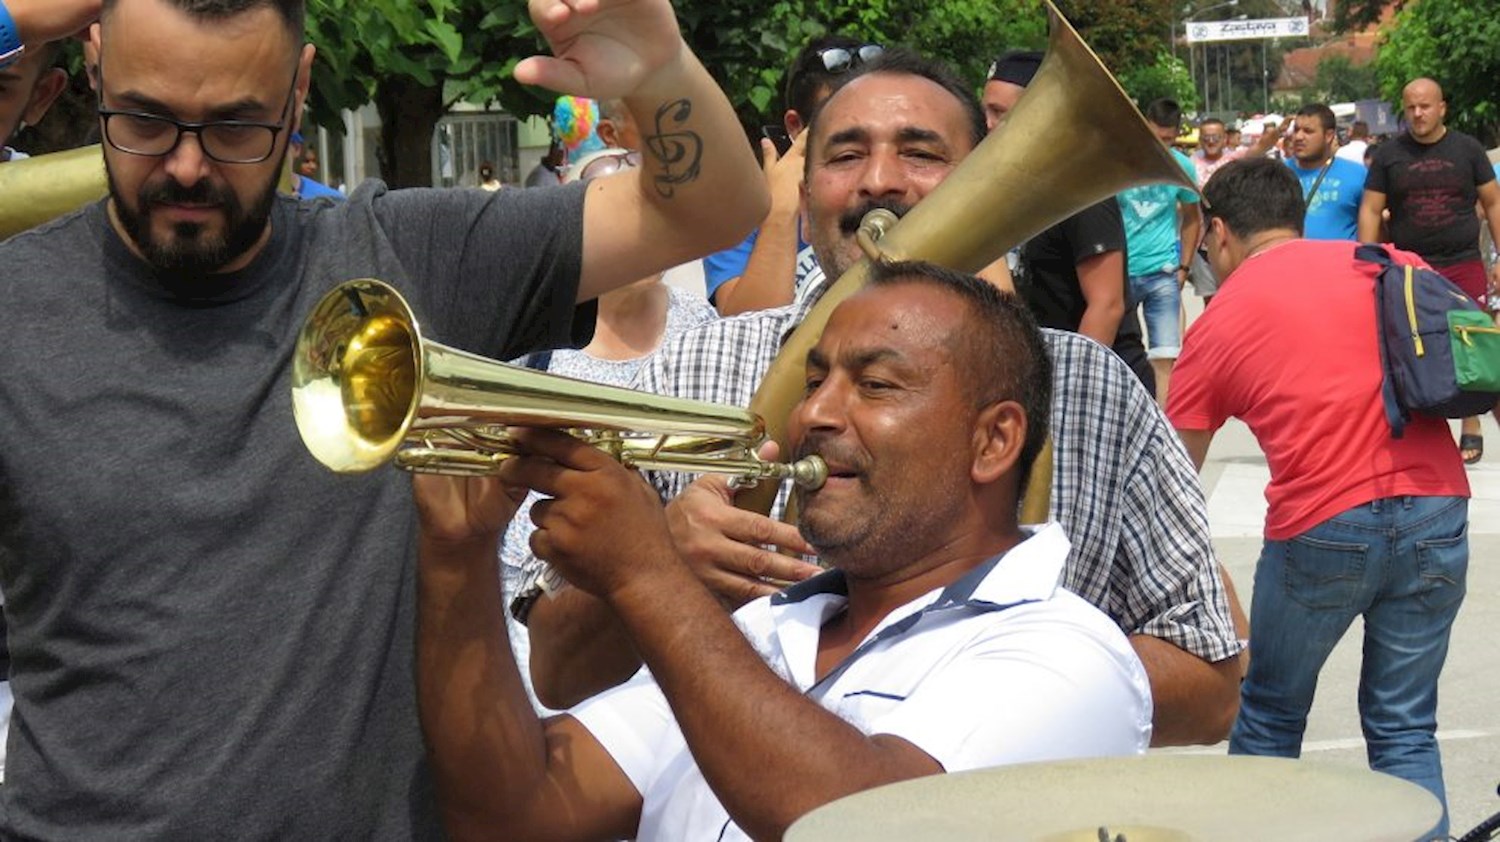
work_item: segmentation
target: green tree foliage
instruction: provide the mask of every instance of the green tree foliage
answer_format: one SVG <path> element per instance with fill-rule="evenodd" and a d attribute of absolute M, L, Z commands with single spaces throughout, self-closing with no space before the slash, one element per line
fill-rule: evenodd
<path fill-rule="evenodd" d="M 1340 32 L 1361 30 L 1378 21 L 1384 8 L 1390 4 L 1390 0 L 1338 0 L 1330 4 L 1332 14 L 1329 20 L 1329 26 L 1333 31 Z"/>
<path fill-rule="evenodd" d="M 437 121 L 453 103 L 496 104 L 519 117 L 550 112 L 553 95 L 516 84 L 511 73 L 518 60 L 544 49 L 523 3 L 470 0 L 309 0 L 309 38 L 318 48 L 311 99 L 314 122 L 336 126 L 338 110 L 374 102 L 383 118 L 380 157 L 383 176 L 394 185 L 431 184 L 430 140 Z M 799 49 L 814 37 L 835 32 L 883 44 L 904 44 L 946 61 L 978 88 L 994 55 L 1007 48 L 1044 48 L 1048 21 L 1037 0 L 711 0 L 674 0 L 684 37 L 727 93 L 750 137 L 762 123 L 780 121 L 784 70 Z M 1068 0 L 1060 6 L 1111 71 L 1141 91 L 1172 90 L 1182 98 L 1181 65 L 1162 65 L 1159 59 L 1170 46 L 1172 7 L 1171 0 Z"/>
<path fill-rule="evenodd" d="M 1378 82 L 1374 65 L 1370 64 L 1356 66 L 1347 55 L 1330 55 L 1318 63 L 1315 86 L 1317 97 L 1310 101 L 1335 102 L 1346 102 L 1378 96 Z"/>
<path fill-rule="evenodd" d="M 1199 103 L 1196 87 L 1185 62 L 1164 51 L 1152 62 L 1131 68 L 1117 76 L 1124 89 L 1140 107 L 1160 98 L 1170 98 L 1176 100 L 1188 112 L 1197 110 Z"/>
<path fill-rule="evenodd" d="M 1059 8 L 1108 68 L 1118 76 L 1151 65 L 1163 51 L 1170 52 L 1173 23 L 1173 4 L 1182 0 L 1066 0 L 1057 4 Z"/>
<path fill-rule="evenodd" d="M 785 71 L 797 52 L 812 39 L 829 34 L 841 34 L 880 44 L 903 44 L 946 61 L 977 87 L 994 56 L 1006 47 L 1040 47 L 1045 43 L 1046 23 L 1039 5 L 1031 0 L 841 0 L 774 0 L 675 0 L 685 38 L 726 91 L 747 128 L 780 118 Z"/>
<path fill-rule="evenodd" d="M 314 121 L 336 125 L 338 110 L 375 102 L 383 123 L 379 155 L 382 173 L 392 185 L 431 185 L 430 139 L 437 122 L 452 104 L 461 100 L 482 104 L 500 100 L 514 113 L 527 115 L 547 108 L 552 99 L 515 83 L 511 73 L 517 61 L 540 50 L 540 41 L 523 3 L 495 3 L 470 0 L 308 0 L 308 37 L 318 47 L 311 100 Z"/>
<path fill-rule="evenodd" d="M 1465 0 L 1426 0 L 1403 7 L 1382 40 L 1375 64 L 1382 96 L 1399 106 L 1402 88 L 1414 78 L 1432 77 L 1442 85 L 1448 105 L 1448 125 L 1475 135 L 1491 147 L 1500 141 L 1500 90 L 1494 81 L 1500 77 L 1500 19 L 1484 4 L 1475 4 Z"/>

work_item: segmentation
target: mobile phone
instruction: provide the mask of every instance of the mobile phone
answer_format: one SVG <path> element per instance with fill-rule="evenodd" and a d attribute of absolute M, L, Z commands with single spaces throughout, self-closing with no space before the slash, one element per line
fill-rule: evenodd
<path fill-rule="evenodd" d="M 791 147 L 792 141 L 784 127 L 779 125 L 764 125 L 761 130 L 764 137 L 772 141 L 775 146 L 778 156 L 784 156 Z"/>

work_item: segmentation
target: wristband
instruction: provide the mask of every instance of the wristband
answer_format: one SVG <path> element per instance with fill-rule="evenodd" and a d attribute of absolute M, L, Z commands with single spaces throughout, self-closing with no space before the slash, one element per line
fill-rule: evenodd
<path fill-rule="evenodd" d="M 5 68 L 19 61 L 24 54 L 25 47 L 20 38 L 14 19 L 4 4 L 4 0 L 0 0 L 0 68 Z"/>
<path fill-rule="evenodd" d="M 1191 268 L 1189 264 L 1181 264 L 1177 267 L 1176 271 L 1181 272 L 1190 272 Z"/>

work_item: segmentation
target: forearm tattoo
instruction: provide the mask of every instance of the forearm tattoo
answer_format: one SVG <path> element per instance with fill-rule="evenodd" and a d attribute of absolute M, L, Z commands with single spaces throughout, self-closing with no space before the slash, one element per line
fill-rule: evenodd
<path fill-rule="evenodd" d="M 696 180 L 700 173 L 703 143 L 697 132 L 677 130 L 688 120 L 692 112 L 692 103 L 685 98 L 660 106 L 655 115 L 654 133 L 645 139 L 648 150 L 660 167 L 654 178 L 655 189 L 663 198 L 672 198 L 678 185 L 686 184 Z"/>

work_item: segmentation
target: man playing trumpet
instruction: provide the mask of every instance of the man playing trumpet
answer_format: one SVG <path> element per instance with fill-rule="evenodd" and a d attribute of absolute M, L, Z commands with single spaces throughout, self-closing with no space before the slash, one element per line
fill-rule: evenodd
<path fill-rule="evenodd" d="M 871 286 L 840 305 L 807 361 L 807 393 L 790 418 L 789 433 L 799 456 L 820 455 L 831 469 L 826 484 L 802 495 L 799 528 L 833 570 L 729 615 L 677 553 L 656 494 L 641 479 L 593 448 L 557 431 L 523 431 L 517 437 L 527 454 L 506 462 L 498 479 L 416 478 L 422 520 L 418 590 L 420 707 L 448 829 L 453 838 L 594 839 L 779 839 L 796 818 L 843 795 L 912 777 L 1006 763 L 1144 751 L 1150 739 L 1151 699 L 1144 668 L 1113 621 L 1059 585 L 1069 543 L 1056 524 L 1023 531 L 1016 522 L 1018 496 L 1046 436 L 1051 377 L 1042 338 L 1022 306 L 981 280 L 919 263 L 877 268 Z M 497 537 L 526 487 L 554 497 L 532 507 L 534 550 L 618 615 L 651 672 L 544 723 L 533 712 L 506 639 L 494 555 Z"/>

